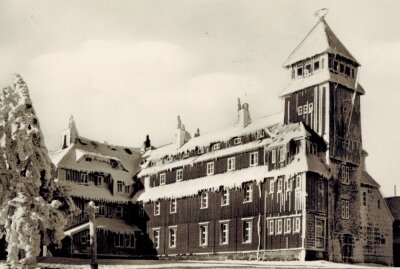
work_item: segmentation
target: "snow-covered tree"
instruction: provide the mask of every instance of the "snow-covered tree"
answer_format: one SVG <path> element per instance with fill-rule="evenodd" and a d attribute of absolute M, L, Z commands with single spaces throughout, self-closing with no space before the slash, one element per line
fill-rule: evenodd
<path fill-rule="evenodd" d="M 0 92 L 0 226 L 0 238 L 5 235 L 7 243 L 7 262 L 11 267 L 15 267 L 19 264 L 28 266 L 36 263 L 36 259 L 40 252 L 40 244 L 47 245 L 51 243 L 59 244 L 63 236 L 63 230 L 68 220 L 77 210 L 67 192 L 58 185 L 55 179 L 55 168 L 48 156 L 48 152 L 45 146 L 38 119 L 33 108 L 26 83 L 20 75 L 14 75 L 10 84 Z"/>

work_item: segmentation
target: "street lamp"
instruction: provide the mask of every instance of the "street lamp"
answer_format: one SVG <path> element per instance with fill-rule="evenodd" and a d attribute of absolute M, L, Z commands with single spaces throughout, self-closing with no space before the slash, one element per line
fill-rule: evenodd
<path fill-rule="evenodd" d="M 98 206 L 95 206 L 95 203 L 92 201 L 90 201 L 87 208 L 87 213 L 89 216 L 89 227 L 90 245 L 91 265 L 91 269 L 98 269 L 97 258 L 97 235 L 95 221 L 95 216 L 98 211 Z"/>

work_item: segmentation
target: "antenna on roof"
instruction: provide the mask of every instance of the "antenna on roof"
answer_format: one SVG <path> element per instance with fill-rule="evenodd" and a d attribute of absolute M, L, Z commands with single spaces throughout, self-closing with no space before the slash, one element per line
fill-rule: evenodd
<path fill-rule="evenodd" d="M 314 16 L 319 17 L 320 22 L 321 21 L 324 21 L 324 17 L 329 13 L 329 10 L 327 8 L 323 8 L 319 10 L 314 13 Z"/>

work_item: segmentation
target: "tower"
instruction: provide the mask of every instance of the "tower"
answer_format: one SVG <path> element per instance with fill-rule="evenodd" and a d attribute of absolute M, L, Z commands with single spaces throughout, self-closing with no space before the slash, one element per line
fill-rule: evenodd
<path fill-rule="evenodd" d="M 62 134 L 62 149 L 66 148 L 72 144 L 76 142 L 76 140 L 78 137 L 78 133 L 75 122 L 73 116 L 71 116 L 69 122 L 68 128 L 63 131 Z"/>
<path fill-rule="evenodd" d="M 333 32 L 322 15 L 317 23 L 289 56 L 283 65 L 290 73 L 290 81 L 280 94 L 284 101 L 284 123 L 303 122 L 315 131 L 327 142 L 328 148 L 326 158 L 332 173 L 332 177 L 328 182 L 328 219 L 326 227 L 327 241 L 327 255 L 329 260 L 346 262 L 347 261 L 362 262 L 362 248 L 359 242 L 360 213 L 360 185 L 362 149 L 361 128 L 360 97 L 364 94 L 364 90 L 358 83 L 358 77 L 360 64 L 346 48 Z"/>

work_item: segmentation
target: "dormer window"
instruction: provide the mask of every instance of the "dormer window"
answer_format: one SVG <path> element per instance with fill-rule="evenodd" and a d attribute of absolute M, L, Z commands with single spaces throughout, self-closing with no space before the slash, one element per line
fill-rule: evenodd
<path fill-rule="evenodd" d="M 199 148 L 198 150 L 198 154 L 203 154 L 204 152 L 204 148 Z"/>
<path fill-rule="evenodd" d="M 234 145 L 237 145 L 242 143 L 241 138 L 242 137 L 238 137 L 234 139 Z"/>
<path fill-rule="evenodd" d="M 220 148 L 220 143 L 217 143 L 212 146 L 212 150 L 219 150 Z"/>
<path fill-rule="evenodd" d="M 257 135 L 258 140 L 259 139 L 264 138 L 265 134 L 264 130 L 260 130 Z"/>
<path fill-rule="evenodd" d="M 183 158 L 185 158 L 189 157 L 189 152 L 186 152 L 183 154 Z"/>

